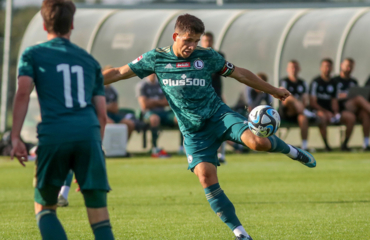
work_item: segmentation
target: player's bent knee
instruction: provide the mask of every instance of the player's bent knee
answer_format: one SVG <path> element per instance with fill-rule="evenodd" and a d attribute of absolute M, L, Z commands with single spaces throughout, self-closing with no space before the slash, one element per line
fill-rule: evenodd
<path fill-rule="evenodd" d="M 267 151 L 271 148 L 269 140 L 267 138 L 263 138 L 253 135 L 253 137 L 249 139 L 248 138 L 247 145 L 248 147 L 253 150 L 258 151 Z"/>
<path fill-rule="evenodd" d="M 203 163 L 199 163 L 194 169 L 194 172 L 197 176 L 199 180 L 199 181 L 204 188 L 212 185 L 218 182 L 217 174 L 217 170 L 216 166 L 211 163 L 205 162 L 201 162 Z"/>
<path fill-rule="evenodd" d="M 82 190 L 82 193 L 84 197 L 86 207 L 89 208 L 102 208 L 107 206 L 107 191 L 103 190 Z"/>
<path fill-rule="evenodd" d="M 152 114 L 149 119 L 150 123 L 150 124 L 152 127 L 156 127 L 159 126 L 160 122 L 160 119 L 158 115 L 154 114 Z"/>

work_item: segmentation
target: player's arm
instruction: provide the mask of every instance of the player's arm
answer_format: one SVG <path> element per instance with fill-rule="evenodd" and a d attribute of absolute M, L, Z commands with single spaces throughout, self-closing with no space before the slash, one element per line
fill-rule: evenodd
<path fill-rule="evenodd" d="M 101 137 L 102 141 L 104 137 L 104 133 L 107 120 L 106 109 L 106 101 L 105 96 L 98 95 L 94 95 L 96 96 L 93 96 L 92 101 L 96 111 L 98 120 L 99 120 L 100 125 Z"/>
<path fill-rule="evenodd" d="M 264 81 L 247 69 L 236 67 L 229 63 L 224 64 L 230 66 L 225 66 L 228 68 L 231 73 L 229 76 L 244 84 L 249 86 L 253 88 L 264 92 L 270 94 L 274 97 L 283 101 L 288 97 L 290 96 L 290 92 L 287 90 L 283 88 L 277 88 L 271 85 Z M 234 68 L 234 70 L 231 69 Z"/>
<path fill-rule="evenodd" d="M 15 155 L 22 166 L 25 166 L 24 162 L 27 161 L 27 156 L 28 154 L 25 145 L 21 139 L 20 134 L 27 112 L 30 99 L 30 94 L 32 91 L 34 86 L 33 79 L 28 76 L 20 76 L 18 79 L 18 89 L 15 98 L 13 106 L 13 122 L 11 136 L 12 145 L 13 147 L 11 153 L 11 160 Z"/>
<path fill-rule="evenodd" d="M 125 65 L 121 67 L 108 69 L 103 72 L 104 80 L 104 85 L 110 84 L 118 81 L 128 79 L 136 76 L 136 75 L 131 69 L 128 65 Z"/>

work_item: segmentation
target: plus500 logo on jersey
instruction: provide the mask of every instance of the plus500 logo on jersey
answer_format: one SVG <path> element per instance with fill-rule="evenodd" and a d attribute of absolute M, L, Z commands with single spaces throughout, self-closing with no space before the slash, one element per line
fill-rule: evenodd
<path fill-rule="evenodd" d="M 205 86 L 205 79 L 191 78 L 184 78 L 186 79 L 177 80 L 167 79 L 162 79 L 163 85 L 168 86 Z"/>

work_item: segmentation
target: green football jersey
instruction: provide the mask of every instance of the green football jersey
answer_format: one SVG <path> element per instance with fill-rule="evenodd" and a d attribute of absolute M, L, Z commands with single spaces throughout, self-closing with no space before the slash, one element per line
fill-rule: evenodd
<path fill-rule="evenodd" d="M 27 48 L 22 55 L 18 67 L 18 76 L 28 76 L 33 79 L 38 96 L 41 114 L 42 119 L 37 128 L 38 136 L 40 145 L 51 144 L 56 144 L 73 141 L 96 140 L 101 140 L 100 133 L 100 126 L 95 109 L 92 103 L 93 96 L 100 95 L 104 96 L 103 78 L 99 63 L 89 54 L 84 50 L 73 44 L 69 40 L 62 38 L 56 38 L 44 43 Z"/>
<path fill-rule="evenodd" d="M 143 78 L 153 73 L 157 75 L 159 83 L 168 101 L 170 106 L 175 113 L 179 124 L 180 129 L 184 134 L 199 131 L 204 125 L 207 120 L 224 104 L 215 92 L 212 86 L 212 74 L 220 72 L 224 67 L 226 63 L 225 59 L 218 53 L 210 48 L 205 48 L 197 47 L 193 53 L 186 59 L 177 56 L 173 53 L 172 46 L 162 48 L 157 48 L 145 53 L 134 61 L 128 64 L 131 69 L 138 77 Z"/>

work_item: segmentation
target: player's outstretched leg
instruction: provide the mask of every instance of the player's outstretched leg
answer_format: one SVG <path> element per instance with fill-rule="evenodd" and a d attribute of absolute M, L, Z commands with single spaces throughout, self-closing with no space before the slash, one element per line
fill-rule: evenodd
<path fill-rule="evenodd" d="M 60 207 L 66 207 L 69 205 L 68 198 L 69 192 L 73 177 L 73 172 L 74 171 L 70 170 L 64 183 L 59 193 L 58 200 L 58 201 L 57 205 Z"/>
<path fill-rule="evenodd" d="M 42 189 L 35 188 L 35 207 L 36 219 L 42 238 L 46 240 L 67 240 L 67 237 L 63 227 L 57 217 L 56 212 L 57 205 L 56 204 L 59 188 L 51 185 L 47 185 Z"/>
<path fill-rule="evenodd" d="M 312 168 L 316 167 L 316 161 L 314 157 L 308 152 L 285 143 L 284 141 L 277 137 L 278 136 L 273 135 L 267 138 L 262 138 L 255 135 L 248 129 L 242 133 L 241 139 L 245 145 L 247 145 L 250 149 L 258 151 L 277 152 L 285 154 L 292 159 L 300 162 L 308 167 Z"/>
<path fill-rule="evenodd" d="M 234 206 L 220 187 L 217 176 L 217 171 L 216 166 L 211 163 L 205 162 L 201 162 L 194 168 L 194 173 L 198 176 L 199 180 L 203 187 L 208 201 L 212 209 L 220 218 L 234 233 L 237 239 L 244 240 L 252 240 L 241 224 L 236 214 Z"/>

